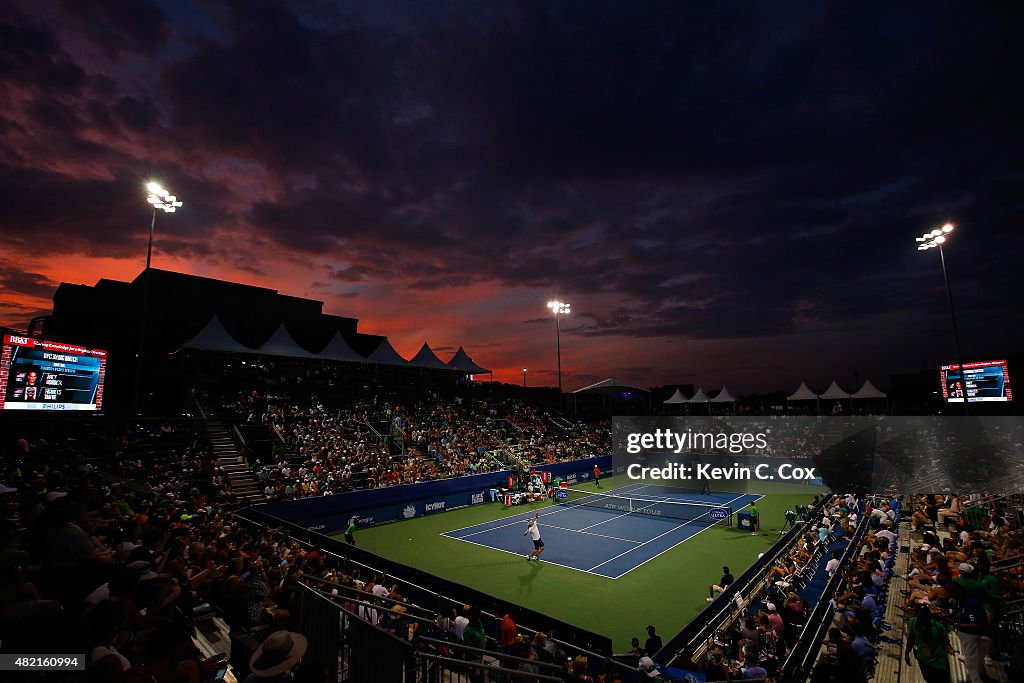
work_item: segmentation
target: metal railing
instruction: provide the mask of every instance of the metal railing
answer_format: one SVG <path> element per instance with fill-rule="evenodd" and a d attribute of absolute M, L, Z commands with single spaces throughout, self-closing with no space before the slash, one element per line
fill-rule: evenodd
<path fill-rule="evenodd" d="M 407 683 L 458 682 L 473 683 L 484 680 L 484 670 L 490 680 L 561 682 L 563 678 L 555 674 L 561 667 L 532 660 L 466 646 L 460 643 L 422 635 L 423 632 L 441 634 L 432 620 L 370 603 L 330 594 L 300 583 L 301 628 L 309 643 L 307 655 L 324 665 L 330 681 L 340 683 Z M 341 602 L 364 605 L 378 612 L 388 614 L 395 625 L 389 628 L 370 623 Z M 522 671 L 505 666 L 512 663 L 527 663 L 544 672 Z"/>

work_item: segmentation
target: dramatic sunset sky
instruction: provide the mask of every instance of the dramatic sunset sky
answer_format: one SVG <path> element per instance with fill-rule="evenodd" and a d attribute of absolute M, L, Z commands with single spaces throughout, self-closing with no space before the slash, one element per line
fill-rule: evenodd
<path fill-rule="evenodd" d="M 134 278 L 144 265 L 149 214 L 143 184 L 158 179 L 185 202 L 180 212 L 157 219 L 156 267 L 255 284 L 325 301 L 325 312 L 361 318 L 360 330 L 385 335 L 408 358 L 427 340 L 445 360 L 460 345 L 505 381 L 555 384 L 554 325 L 544 303 L 557 296 L 574 305 L 561 330 L 566 389 L 613 375 L 644 386 L 679 382 L 747 392 L 869 377 L 884 388 L 889 375 L 955 359 L 938 252 L 916 252 L 913 237 L 950 220 L 958 226 L 946 250 L 967 361 L 1021 351 L 1022 161 L 1019 3 L 656 2 L 288 1 L 14 0 L 0 8 L 0 323 L 17 327 L 48 311 L 57 283 Z"/>

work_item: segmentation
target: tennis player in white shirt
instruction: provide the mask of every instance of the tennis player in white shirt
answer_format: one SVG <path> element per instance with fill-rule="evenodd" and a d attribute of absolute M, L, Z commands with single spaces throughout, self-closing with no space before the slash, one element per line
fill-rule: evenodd
<path fill-rule="evenodd" d="M 544 545 L 539 528 L 538 522 L 539 516 L 539 511 L 535 511 L 535 515 L 534 519 L 528 522 L 528 529 L 522 533 L 524 536 L 529 535 L 534 545 L 534 549 L 530 554 L 526 556 L 527 561 L 534 559 L 540 560 L 539 555 L 544 551 Z"/>

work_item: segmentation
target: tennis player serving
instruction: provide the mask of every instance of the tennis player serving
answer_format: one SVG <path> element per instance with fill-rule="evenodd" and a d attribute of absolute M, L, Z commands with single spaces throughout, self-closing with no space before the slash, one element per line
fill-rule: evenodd
<path fill-rule="evenodd" d="M 534 549 L 530 554 L 526 556 L 527 561 L 534 559 L 540 561 L 539 555 L 544 551 L 544 544 L 540 532 L 538 523 L 539 515 L 539 511 L 535 511 L 535 516 L 533 520 L 529 520 L 527 530 L 523 532 L 524 536 L 529 535 L 533 541 Z"/>

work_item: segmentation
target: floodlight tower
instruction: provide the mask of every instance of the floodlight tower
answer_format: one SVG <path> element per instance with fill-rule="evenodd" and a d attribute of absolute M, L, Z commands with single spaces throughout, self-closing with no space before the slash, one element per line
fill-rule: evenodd
<path fill-rule="evenodd" d="M 947 295 L 956 349 L 961 381 L 963 385 L 963 401 L 965 414 L 969 413 L 966 380 L 964 369 L 960 338 L 951 291 L 943 246 L 956 227 L 951 223 L 947 223 L 940 228 L 936 228 L 916 238 L 917 247 L 919 251 L 926 251 L 938 247 Z"/>
<path fill-rule="evenodd" d="M 158 210 L 173 214 L 182 204 L 175 195 L 171 194 L 158 183 L 150 182 L 146 184 L 147 196 L 147 201 L 152 207 L 152 216 L 149 231 L 147 253 L 145 270 L 143 274 L 143 292 L 139 326 L 139 333 L 138 346 L 136 350 L 136 362 L 132 406 L 133 414 L 138 415 L 140 410 L 140 394 L 142 369 L 146 324 L 148 313 L 149 284 L 155 224 Z"/>
<path fill-rule="evenodd" d="M 570 314 L 570 304 L 562 301 L 554 300 L 548 302 L 547 307 L 554 313 L 556 326 L 556 345 L 558 376 L 558 387 L 560 400 L 559 409 L 561 409 L 562 383 L 562 379 L 560 353 L 560 332 L 559 319 L 561 315 L 566 315 Z"/>

